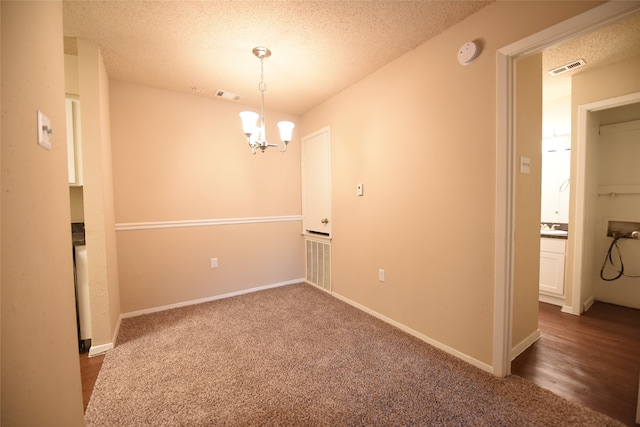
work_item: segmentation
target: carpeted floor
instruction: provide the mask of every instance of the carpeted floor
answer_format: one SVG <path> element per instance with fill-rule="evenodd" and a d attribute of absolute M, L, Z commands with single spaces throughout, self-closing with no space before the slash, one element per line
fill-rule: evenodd
<path fill-rule="evenodd" d="M 123 320 L 116 347 L 106 355 L 85 415 L 87 426 L 248 426 L 252 425 L 289 426 L 617 426 L 623 425 L 603 415 L 565 400 L 519 377 L 497 378 L 447 354 L 306 284 L 297 284 Z"/>

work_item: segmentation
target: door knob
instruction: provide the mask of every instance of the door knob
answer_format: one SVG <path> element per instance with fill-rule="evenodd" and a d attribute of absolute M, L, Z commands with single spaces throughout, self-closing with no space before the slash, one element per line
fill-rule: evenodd
<path fill-rule="evenodd" d="M 326 225 L 327 223 L 328 225 L 329 220 L 326 218 L 325 218 L 321 220 L 321 223 Z"/>

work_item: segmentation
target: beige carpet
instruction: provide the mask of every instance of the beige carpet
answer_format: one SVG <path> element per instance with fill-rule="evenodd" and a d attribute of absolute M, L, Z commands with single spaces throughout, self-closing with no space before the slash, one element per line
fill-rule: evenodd
<path fill-rule="evenodd" d="M 254 426 L 555 426 L 618 426 L 622 424 L 605 416 L 565 400 L 519 377 L 497 378 L 453 357 L 306 284 L 297 284 L 217 301 L 126 319 L 122 323 L 116 347 L 106 355 L 85 415 L 87 426 Z"/>

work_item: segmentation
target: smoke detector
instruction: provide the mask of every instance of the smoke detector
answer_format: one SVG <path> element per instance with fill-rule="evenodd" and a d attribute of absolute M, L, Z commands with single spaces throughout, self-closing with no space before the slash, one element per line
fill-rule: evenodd
<path fill-rule="evenodd" d="M 462 45 L 458 52 L 457 57 L 460 64 L 465 66 L 470 64 L 479 56 L 480 52 L 480 48 L 477 43 L 472 41 L 473 42 L 468 42 Z"/>
<path fill-rule="evenodd" d="M 572 62 L 550 70 L 548 72 L 550 75 L 555 76 L 565 73 L 569 71 L 572 71 L 585 65 L 586 61 L 583 59 L 579 59 L 577 60 Z"/>

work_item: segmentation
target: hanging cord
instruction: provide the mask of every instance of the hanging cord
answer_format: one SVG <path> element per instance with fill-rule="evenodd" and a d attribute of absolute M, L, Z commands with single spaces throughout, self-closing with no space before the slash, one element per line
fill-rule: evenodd
<path fill-rule="evenodd" d="M 623 238 L 629 238 L 629 236 L 624 235 L 620 236 L 616 236 L 614 232 L 613 240 L 608 250 L 600 271 L 600 279 L 607 281 L 614 281 L 618 279 L 623 276 L 631 278 L 640 278 L 640 276 L 628 275 L 624 274 L 624 265 L 621 252 L 617 242 Z M 618 274 L 614 277 L 608 278 L 604 276 L 604 271 L 607 263 L 610 263 L 617 272 Z M 614 246 L 617 251 L 617 254 L 620 267 L 618 268 L 614 262 L 613 257 L 613 252 Z"/>

